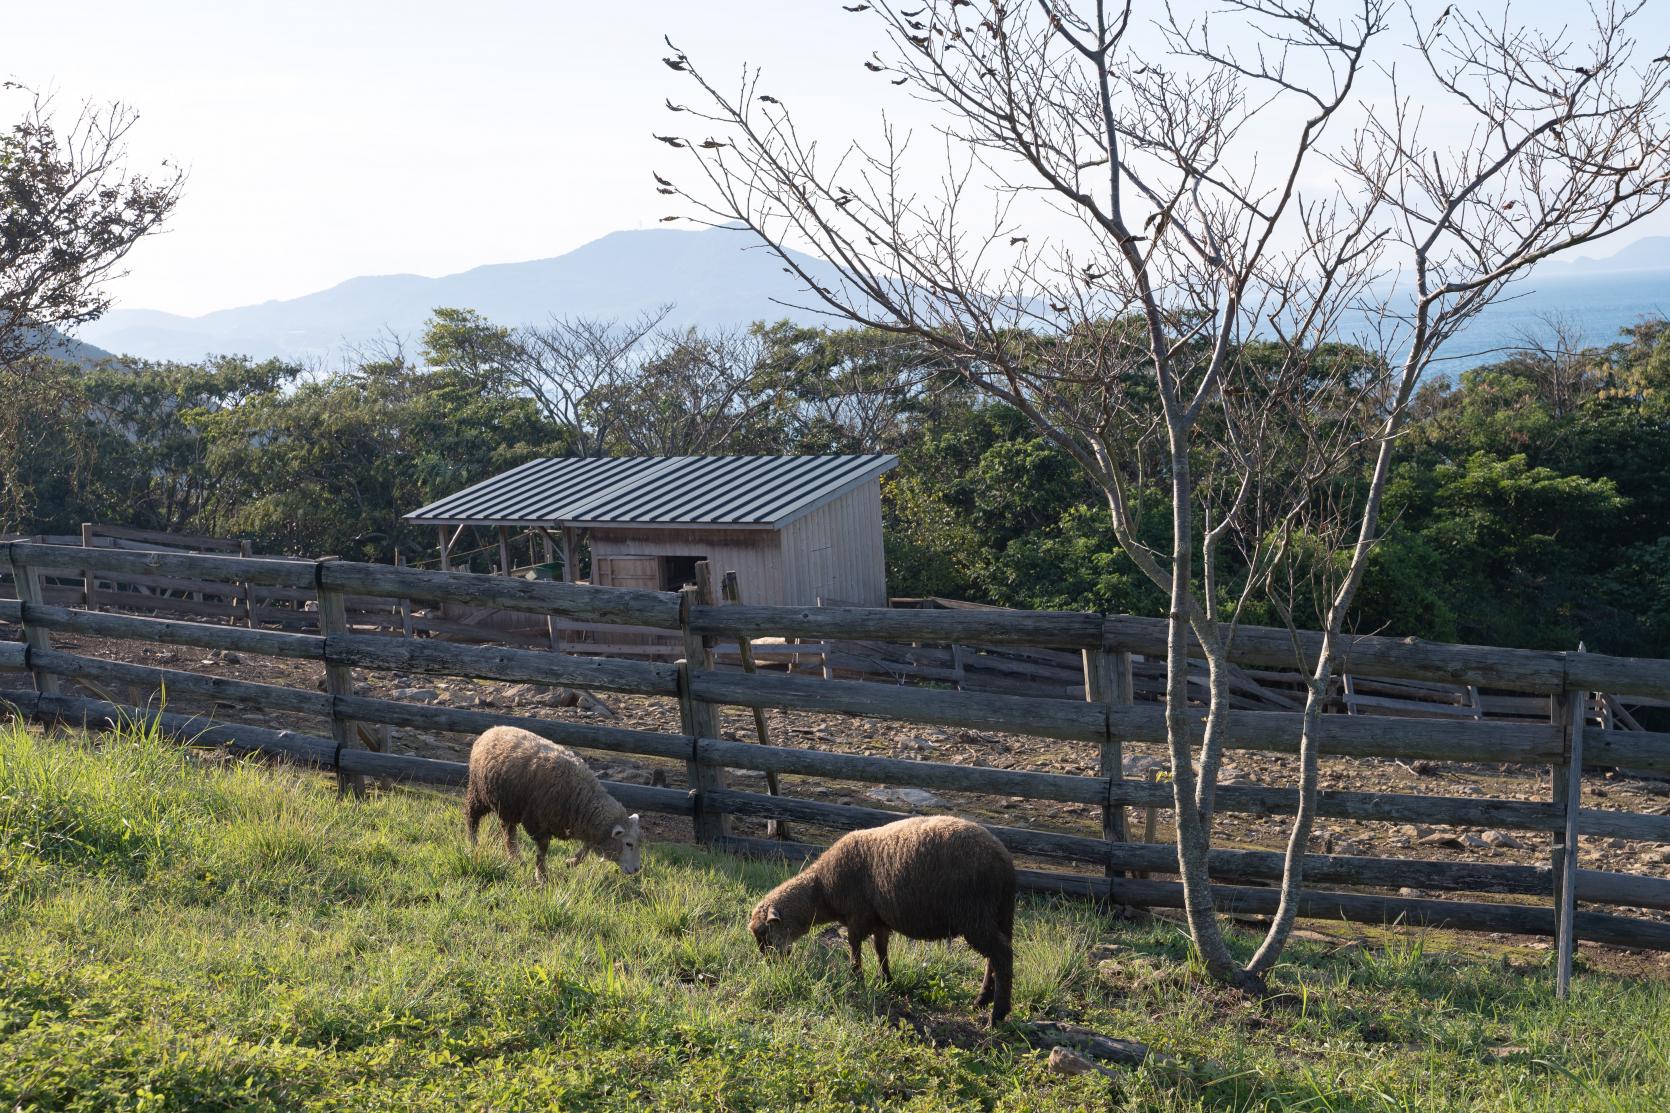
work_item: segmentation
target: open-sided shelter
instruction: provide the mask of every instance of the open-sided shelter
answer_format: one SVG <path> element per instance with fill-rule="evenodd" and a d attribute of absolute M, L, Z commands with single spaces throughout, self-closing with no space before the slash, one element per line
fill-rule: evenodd
<path fill-rule="evenodd" d="M 589 543 L 593 584 L 674 591 L 692 579 L 696 562 L 707 559 L 716 570 L 735 570 L 750 602 L 808 606 L 820 601 L 884 607 L 887 600 L 879 477 L 897 465 L 892 455 L 561 458 L 535 460 L 406 514 L 405 521 L 438 528 L 444 568 L 454 541 L 466 528 L 498 529 L 507 569 L 510 563 L 504 539 L 512 529 L 543 534 L 553 563 L 560 548 L 563 579 L 574 579 L 579 540 Z"/>

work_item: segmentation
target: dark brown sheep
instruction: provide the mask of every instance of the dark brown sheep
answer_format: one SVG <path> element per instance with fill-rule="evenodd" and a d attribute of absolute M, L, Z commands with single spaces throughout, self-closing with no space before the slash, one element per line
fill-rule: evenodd
<path fill-rule="evenodd" d="M 892 980 L 887 947 L 893 932 L 921 941 L 961 938 L 989 961 L 976 1006 L 992 1005 L 991 1023 L 1000 1023 L 1010 1010 L 1013 962 L 1012 943 L 1016 877 L 1010 852 L 990 833 L 975 823 L 955 817 L 915 817 L 845 835 L 799 874 L 768 893 L 753 910 L 749 926 L 762 952 L 783 951 L 819 923 L 838 922 L 846 928 L 854 973 L 862 975 L 862 943 L 872 937 L 884 979 Z"/>
<path fill-rule="evenodd" d="M 593 772 L 570 750 L 517 727 L 498 726 L 478 736 L 471 749 L 464 806 L 470 843 L 475 846 L 481 819 L 491 811 L 497 815 L 503 827 L 506 847 L 512 859 L 517 857 L 516 828 L 519 823 L 537 845 L 536 878 L 542 885 L 547 879 L 545 861 L 551 838 L 576 839 L 582 845 L 569 864 L 577 864 L 590 850 L 617 863 L 629 875 L 641 868 L 639 815 L 629 814 L 606 790 Z"/>

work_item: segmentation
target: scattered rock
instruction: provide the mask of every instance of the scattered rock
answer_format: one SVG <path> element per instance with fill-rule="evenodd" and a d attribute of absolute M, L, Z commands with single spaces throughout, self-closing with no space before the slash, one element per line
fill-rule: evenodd
<path fill-rule="evenodd" d="M 1049 1071 L 1068 1076 L 1075 1076 L 1095 1072 L 1103 1072 L 1105 1069 L 1063 1046 L 1052 1047 L 1047 1064 Z"/>
<path fill-rule="evenodd" d="M 1341 941 L 1335 937 L 1316 930 L 1302 928 L 1294 928 L 1288 937 L 1292 940 L 1313 942 L 1332 945 Z"/>
<path fill-rule="evenodd" d="M 579 709 L 591 713 L 610 718 L 617 717 L 613 708 L 603 701 L 587 692 L 580 691 L 575 693 Z"/>
<path fill-rule="evenodd" d="M 1135 755 L 1125 758 L 1124 765 L 1125 776 L 1137 779 L 1146 779 L 1149 770 L 1157 770 L 1163 773 L 1169 769 L 1169 761 L 1163 758 L 1146 755 Z"/>
<path fill-rule="evenodd" d="M 1421 840 L 1433 834 L 1433 829 L 1424 825 L 1406 824 L 1395 829 L 1395 834 L 1414 840 Z"/>
<path fill-rule="evenodd" d="M 1463 846 L 1473 849 L 1489 849 L 1492 845 L 1479 835 L 1471 832 L 1462 836 L 1462 842 Z"/>
<path fill-rule="evenodd" d="M 241 654 L 233 651 L 222 650 L 218 652 L 216 656 L 221 663 L 235 665 L 244 663 L 244 659 Z"/>
<path fill-rule="evenodd" d="M 1454 834 L 1443 832 L 1435 832 L 1417 840 L 1420 845 L 1433 846 L 1441 846 L 1460 849 L 1464 846 L 1462 840 Z"/>
<path fill-rule="evenodd" d="M 865 794 L 873 799 L 887 803 L 902 804 L 918 807 L 939 807 L 945 804 L 944 799 L 929 791 L 918 788 L 895 788 L 888 787 L 868 790 Z"/>
<path fill-rule="evenodd" d="M 391 694 L 394 699 L 402 702 L 417 703 L 435 703 L 438 698 L 438 691 L 433 688 L 406 688 L 396 690 Z"/>
<path fill-rule="evenodd" d="M 1627 849 L 1629 845 L 1629 841 L 1621 837 L 1614 837 L 1604 841 L 1603 845 L 1610 849 L 1617 850 Z"/>
<path fill-rule="evenodd" d="M 1494 829 L 1485 831 L 1481 837 L 1486 845 L 1500 849 L 1516 849 L 1521 848 L 1523 844 L 1512 835 L 1504 831 Z"/>

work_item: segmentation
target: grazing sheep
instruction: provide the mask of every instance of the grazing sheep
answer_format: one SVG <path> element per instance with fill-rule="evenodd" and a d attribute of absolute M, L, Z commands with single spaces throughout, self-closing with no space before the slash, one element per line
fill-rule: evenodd
<path fill-rule="evenodd" d="M 631 875 L 640 869 L 640 821 L 610 796 L 593 772 L 572 751 L 520 728 L 497 726 L 478 736 L 471 749 L 464 806 L 471 846 L 476 844 L 480 820 L 490 812 L 496 813 L 503 827 L 507 851 L 513 859 L 518 857 L 515 829 L 520 823 L 537 845 L 536 878 L 542 885 L 547 879 L 545 860 L 551 838 L 576 839 L 582 845 L 569 864 L 577 864 L 589 850 L 618 863 L 623 872 Z"/>
<path fill-rule="evenodd" d="M 846 926 L 854 973 L 862 975 L 862 943 L 871 936 L 884 979 L 892 980 L 887 948 L 892 932 L 923 941 L 961 937 L 989 961 L 976 1006 L 992 1005 L 991 1023 L 1000 1023 L 1010 1009 L 1013 961 L 1012 941 L 1016 877 L 1010 852 L 990 833 L 975 823 L 955 817 L 915 817 L 845 835 L 799 874 L 771 891 L 753 910 L 749 926 L 761 950 L 784 951 L 818 923 L 838 922 Z"/>

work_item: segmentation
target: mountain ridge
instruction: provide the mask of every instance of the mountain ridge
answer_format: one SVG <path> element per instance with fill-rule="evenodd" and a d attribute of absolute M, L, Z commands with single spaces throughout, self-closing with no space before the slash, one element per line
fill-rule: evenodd
<path fill-rule="evenodd" d="M 314 293 L 214 311 L 193 317 L 143 309 L 117 309 L 82 330 L 81 339 L 107 349 L 153 359 L 198 360 L 209 354 L 241 353 L 257 357 L 315 358 L 392 333 L 413 338 L 436 307 L 471 308 L 499 325 L 533 324 L 557 316 L 630 318 L 647 309 L 672 304 L 669 324 L 710 328 L 742 325 L 761 319 L 822 320 L 821 315 L 790 309 L 778 302 L 811 301 L 798 282 L 762 251 L 752 250 L 733 227 L 698 231 L 648 229 L 616 231 L 555 257 L 505 263 L 489 263 L 437 278 L 408 274 L 356 276 Z M 825 261 L 796 253 L 796 260 L 822 281 L 836 282 L 837 271 Z"/>
<path fill-rule="evenodd" d="M 1644 237 L 1626 245 L 1610 255 L 1597 257 L 1589 255 L 1550 259 L 1543 264 L 1544 273 L 1559 276 L 1582 274 L 1606 274 L 1670 269 L 1670 235 Z"/>

